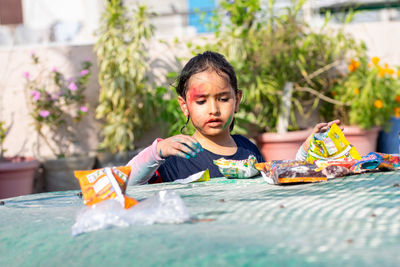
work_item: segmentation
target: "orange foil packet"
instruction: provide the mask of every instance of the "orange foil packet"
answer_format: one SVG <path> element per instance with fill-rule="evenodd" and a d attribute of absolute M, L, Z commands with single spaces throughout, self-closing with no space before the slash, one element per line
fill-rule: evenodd
<path fill-rule="evenodd" d="M 131 166 L 122 166 L 118 167 L 108 167 L 94 170 L 76 171 L 74 173 L 75 177 L 79 180 L 84 202 L 84 204 L 90 206 L 108 199 L 114 199 L 121 203 L 124 208 L 128 209 L 138 203 L 138 201 L 132 198 L 125 196 L 125 192 L 127 187 L 127 183 L 131 170 Z"/>

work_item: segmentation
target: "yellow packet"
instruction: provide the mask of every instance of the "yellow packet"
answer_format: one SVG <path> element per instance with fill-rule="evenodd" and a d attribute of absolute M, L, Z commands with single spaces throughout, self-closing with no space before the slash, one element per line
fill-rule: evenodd
<path fill-rule="evenodd" d="M 207 170 L 203 171 L 193 174 L 186 178 L 182 179 L 175 180 L 174 183 L 186 184 L 189 183 L 196 182 L 200 182 L 209 181 L 210 179 L 209 169 L 205 169 Z"/>
<path fill-rule="evenodd" d="M 345 158 L 358 160 L 362 159 L 358 152 L 354 146 L 350 144 L 339 127 L 334 123 L 327 132 L 323 133 L 314 134 L 311 142 L 310 147 L 307 153 L 307 162 L 312 163 L 317 160 L 330 160 L 343 159 Z"/>

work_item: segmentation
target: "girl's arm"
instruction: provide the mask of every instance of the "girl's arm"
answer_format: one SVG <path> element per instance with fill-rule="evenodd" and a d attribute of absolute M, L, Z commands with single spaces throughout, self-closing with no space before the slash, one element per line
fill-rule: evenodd
<path fill-rule="evenodd" d="M 157 144 L 163 139 L 157 138 L 151 145 L 143 150 L 137 155 L 128 162 L 127 166 L 131 166 L 131 171 L 128 184 L 131 185 L 137 185 L 146 184 L 154 174 L 158 168 L 166 159 L 161 158 L 157 151 Z"/>
<path fill-rule="evenodd" d="M 151 146 L 148 147 L 142 151 L 128 162 L 127 166 L 131 166 L 131 171 L 128 184 L 131 185 L 138 185 L 147 183 L 151 178 L 160 165 L 164 162 L 165 158 L 171 156 L 178 156 L 186 158 L 196 157 L 198 153 L 202 150 L 201 146 L 194 137 L 183 135 L 178 135 L 163 139 L 159 138 L 154 141 Z"/>

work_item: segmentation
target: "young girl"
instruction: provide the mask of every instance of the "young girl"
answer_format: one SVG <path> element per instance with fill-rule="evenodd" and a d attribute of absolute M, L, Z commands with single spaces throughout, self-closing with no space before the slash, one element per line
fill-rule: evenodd
<path fill-rule="evenodd" d="M 263 158 L 257 147 L 245 137 L 240 135 L 230 135 L 234 125 L 234 115 L 238 110 L 242 94 L 238 89 L 235 71 L 223 56 L 217 53 L 207 51 L 192 58 L 184 67 L 178 81 L 177 91 L 179 104 L 183 113 L 192 123 L 196 130 L 193 136 L 183 135 L 178 135 L 163 139 L 157 139 L 128 163 L 132 167 L 129 184 L 143 184 L 149 182 L 168 182 L 185 178 L 195 173 L 209 169 L 211 177 L 223 177 L 212 161 L 222 157 L 226 159 L 239 160 L 247 159 L 250 155 L 254 155 L 258 162 L 264 162 Z"/>
<path fill-rule="evenodd" d="M 187 123 L 190 119 L 196 130 L 193 136 L 183 135 L 178 135 L 163 139 L 158 138 L 148 147 L 141 152 L 127 164 L 132 167 L 128 184 L 144 184 L 148 182 L 168 182 L 185 178 L 195 173 L 209 169 L 210 177 L 223 177 L 212 161 L 222 157 L 226 159 L 237 160 L 247 159 L 250 155 L 254 155 L 258 162 L 264 162 L 264 159 L 256 146 L 244 136 L 229 134 L 234 126 L 234 115 L 238 110 L 242 94 L 238 89 L 235 71 L 222 55 L 214 52 L 207 51 L 192 58 L 184 67 L 178 81 L 177 92 L 179 96 L 178 100 L 183 113 L 187 118 Z M 300 148 L 295 159 L 305 160 L 312 134 Z M 326 131 L 332 123 L 340 123 L 338 120 L 328 123 L 320 123 L 315 126 L 313 133 Z"/>

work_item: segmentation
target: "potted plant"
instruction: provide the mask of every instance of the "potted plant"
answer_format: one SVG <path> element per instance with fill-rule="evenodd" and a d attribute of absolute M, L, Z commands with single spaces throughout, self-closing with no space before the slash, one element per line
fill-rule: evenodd
<path fill-rule="evenodd" d="M 4 142 L 9 129 L 5 125 L 5 121 L 0 121 L 0 199 L 22 195 L 31 194 L 33 190 L 33 184 L 35 172 L 39 165 L 39 162 L 33 158 L 16 156 L 12 157 L 5 157 L 4 153 L 7 151 L 4 147 Z"/>
<path fill-rule="evenodd" d="M 53 154 L 53 158 L 45 158 L 43 163 L 46 188 L 47 191 L 53 191 L 79 189 L 79 184 L 73 174 L 73 170 L 82 169 L 89 169 L 93 167 L 94 163 L 94 156 L 89 156 L 87 152 L 82 150 L 79 137 L 77 133 L 79 127 L 84 127 L 82 120 L 87 114 L 89 107 L 85 98 L 85 91 L 91 74 L 90 69 L 92 64 L 89 59 L 82 61 L 78 76 L 67 79 L 55 66 L 50 71 L 42 64 L 38 56 L 32 52 L 31 58 L 34 65 L 38 67 L 38 73 L 33 79 L 29 73 L 25 73 L 26 82 L 25 89 L 28 104 L 35 129 L 39 135 L 38 142 L 43 141 Z"/>
<path fill-rule="evenodd" d="M 112 161 L 111 164 L 125 164 L 138 152 L 134 150 L 136 141 L 140 139 L 144 132 L 154 125 L 156 111 L 153 99 L 154 93 L 146 75 L 149 68 L 147 49 L 147 44 L 153 33 L 153 27 L 148 21 L 149 14 L 145 6 L 139 6 L 131 12 L 124 6 L 121 0 L 107 1 L 106 7 L 101 19 L 101 26 L 98 32 L 99 37 L 95 47 L 99 68 L 99 81 L 100 87 L 99 104 L 96 110 L 96 118 L 102 122 L 102 132 L 103 140 L 99 146 L 98 158 L 101 166 L 108 165 L 107 161 Z"/>
<path fill-rule="evenodd" d="M 373 57 L 370 62 L 366 56 L 350 59 L 347 70 L 341 74 L 342 78 L 338 79 L 335 83 L 330 94 L 336 99 L 344 104 L 333 106 L 333 116 L 340 118 L 344 124 L 351 125 L 345 127 L 345 133 L 351 143 L 359 150 L 360 154 L 364 155 L 372 151 L 376 151 L 378 131 L 382 126 L 387 132 L 390 128 L 391 118 L 399 112 L 400 106 L 400 85 L 398 76 L 398 72 L 387 64 L 381 64 L 379 57 Z M 398 133 L 396 133 L 397 145 L 396 149 L 398 154 Z"/>
<path fill-rule="evenodd" d="M 273 11 L 274 1 L 270 1 L 268 10 L 261 9 L 261 1 L 227 1 L 220 1 L 222 11 L 216 14 L 214 19 L 215 35 L 215 42 L 210 42 L 205 46 L 196 46 L 192 49 L 196 52 L 206 49 L 215 50 L 225 55 L 234 67 L 237 73 L 240 87 L 245 95 L 240 111 L 236 116 L 238 129 L 255 129 L 257 143 L 266 160 L 294 158 L 297 151 L 302 143 L 311 132 L 308 128 L 325 119 L 324 114 L 320 109 L 326 107 L 320 102 L 327 102 L 331 104 L 341 104 L 341 102 L 327 96 L 337 77 L 337 69 L 349 54 L 364 54 L 363 46 L 347 36 L 341 31 L 330 31 L 326 27 L 327 19 L 321 29 L 314 30 L 299 16 L 299 12 L 302 8 L 304 1 L 293 1 L 292 5 L 284 12 L 277 15 Z"/>

